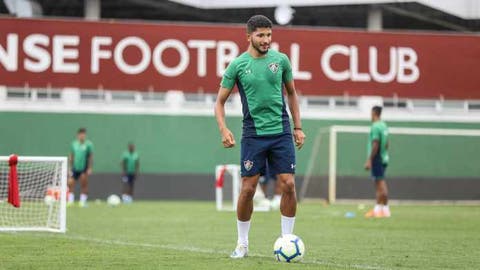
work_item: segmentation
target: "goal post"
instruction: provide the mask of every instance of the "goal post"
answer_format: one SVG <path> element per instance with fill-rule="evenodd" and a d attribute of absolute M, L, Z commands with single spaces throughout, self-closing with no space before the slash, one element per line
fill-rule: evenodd
<path fill-rule="evenodd" d="M 235 164 L 225 164 L 215 166 L 215 193 L 216 207 L 217 211 L 236 211 L 241 188 L 242 187 L 241 174 L 241 169 L 239 165 Z M 258 183 L 253 200 L 254 206 L 254 211 L 259 212 L 263 212 L 270 211 L 271 209 L 270 201 L 265 198 L 265 196 Z"/>
<path fill-rule="evenodd" d="M 240 166 L 235 164 L 228 164 L 226 165 L 217 165 L 215 169 L 215 189 L 216 207 L 217 211 L 227 210 L 236 211 L 236 203 L 238 199 L 240 188 Z M 224 193 L 224 189 L 226 174 L 230 175 L 232 180 L 231 183 L 232 188 L 231 197 L 232 200 L 231 205 L 227 206 L 224 203 L 225 198 Z"/>
<path fill-rule="evenodd" d="M 346 143 L 352 143 L 352 140 L 364 145 L 355 147 L 355 152 L 364 152 L 362 153 L 350 153 L 358 156 L 362 159 L 367 157 L 366 149 L 368 134 L 370 131 L 370 126 L 350 126 L 336 125 L 325 128 L 319 128 L 314 139 L 313 147 L 307 167 L 302 186 L 300 190 L 299 199 L 310 198 L 309 189 L 316 184 L 316 190 L 323 188 L 317 182 L 321 179 L 326 180 L 327 185 L 326 196 L 329 203 L 334 203 L 337 199 L 338 167 L 340 161 L 351 160 L 344 154 L 339 156 L 339 146 Z M 453 148 L 453 143 L 460 143 L 446 138 L 461 138 L 463 139 L 476 137 L 475 148 L 480 142 L 480 130 L 476 129 L 426 128 L 408 127 L 389 127 L 390 139 L 402 136 L 416 136 L 415 138 L 430 136 L 430 141 L 439 144 L 437 147 L 438 151 L 442 151 L 440 146 L 448 148 L 449 143 Z M 349 140 L 346 139 L 340 140 L 339 135 L 350 135 Z M 435 162 L 435 155 L 431 155 L 432 162 Z M 407 158 L 403 157 L 402 162 L 406 163 Z M 361 167 L 364 164 L 355 164 L 355 166 Z M 399 157 L 392 154 L 394 160 Z M 437 155 L 448 154 L 439 152 Z M 405 143 L 400 146 L 402 148 L 406 146 Z M 353 139 L 354 134 L 358 136 Z M 319 199 L 319 196 L 313 196 Z M 404 167 L 408 167 L 404 163 Z M 457 145 L 462 147 L 462 144 Z M 395 148 L 399 147 L 394 145 Z"/>
<path fill-rule="evenodd" d="M 66 157 L 61 157 L 19 156 L 16 166 L 18 189 L 18 193 L 21 203 L 19 207 L 14 207 L 8 203 L 7 199 L 9 191 L 10 175 L 11 166 L 9 164 L 9 157 L 5 156 L 0 156 L 0 231 L 31 231 L 66 232 L 66 212 L 67 188 L 67 170 L 68 163 Z"/>

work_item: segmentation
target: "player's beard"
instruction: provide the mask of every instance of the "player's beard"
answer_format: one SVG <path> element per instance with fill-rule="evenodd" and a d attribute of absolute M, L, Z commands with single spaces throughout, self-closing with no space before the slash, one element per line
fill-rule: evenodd
<path fill-rule="evenodd" d="M 256 44 L 255 42 L 251 41 L 251 44 L 254 49 L 260 54 L 263 55 L 267 54 L 269 47 L 269 45 L 267 45 L 267 49 L 266 50 L 262 50 L 260 44 Z"/>

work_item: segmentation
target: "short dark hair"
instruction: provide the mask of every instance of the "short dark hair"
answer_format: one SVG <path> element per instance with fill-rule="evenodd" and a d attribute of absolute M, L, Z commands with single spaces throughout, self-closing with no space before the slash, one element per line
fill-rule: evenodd
<path fill-rule="evenodd" d="M 88 132 L 87 131 L 86 128 L 82 127 L 78 129 L 77 134 L 84 133 Z"/>
<path fill-rule="evenodd" d="M 258 28 L 272 28 L 272 22 L 270 19 L 263 15 L 253 15 L 247 22 L 247 33 L 249 34 L 253 32 Z"/>
<path fill-rule="evenodd" d="M 372 109 L 372 110 L 377 116 L 381 116 L 382 111 L 382 107 L 380 106 L 374 106 Z"/>

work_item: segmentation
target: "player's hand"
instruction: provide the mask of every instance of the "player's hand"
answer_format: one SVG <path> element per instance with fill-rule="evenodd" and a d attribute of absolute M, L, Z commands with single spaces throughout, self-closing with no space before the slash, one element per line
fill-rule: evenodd
<path fill-rule="evenodd" d="M 368 160 L 366 161 L 364 166 L 365 170 L 370 170 L 371 168 L 371 162 L 372 161 Z"/>
<path fill-rule="evenodd" d="M 88 174 L 86 175 L 91 175 L 92 171 L 91 167 L 90 169 L 89 167 L 86 172 Z"/>
<path fill-rule="evenodd" d="M 306 136 L 302 130 L 298 129 L 297 129 L 295 130 L 294 131 L 294 138 L 295 144 L 299 150 L 300 149 L 301 149 L 304 144 Z"/>
<path fill-rule="evenodd" d="M 225 148 L 231 148 L 235 146 L 235 140 L 233 134 L 228 128 L 224 128 L 221 132 L 222 136 L 222 143 Z"/>

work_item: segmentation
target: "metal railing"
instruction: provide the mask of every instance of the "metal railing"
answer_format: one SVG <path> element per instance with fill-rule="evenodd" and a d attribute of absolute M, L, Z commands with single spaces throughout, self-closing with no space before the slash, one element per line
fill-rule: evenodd
<path fill-rule="evenodd" d="M 152 91 L 145 92 L 137 91 L 122 91 L 98 89 L 83 89 L 78 91 L 79 95 L 78 100 L 80 104 L 115 104 L 146 105 L 167 104 L 173 100 L 183 106 L 193 108 L 212 107 L 216 100 L 216 94 L 210 93 L 186 93 L 179 91 L 156 92 Z M 439 112 L 456 112 L 461 113 L 476 112 L 480 112 L 480 100 L 455 100 L 433 99 L 417 99 L 392 97 L 393 98 L 383 98 L 383 104 L 384 108 L 389 110 Z M 60 103 L 64 101 L 62 97 L 62 89 L 54 88 L 5 87 L 4 102 L 41 103 L 41 102 L 56 103 Z M 338 110 L 347 109 L 356 110 L 359 105 L 359 97 L 345 96 L 300 96 L 300 106 L 305 109 L 317 110 L 334 109 Z M 226 104 L 230 106 L 239 103 L 239 98 L 237 93 L 233 98 L 229 98 Z"/>

